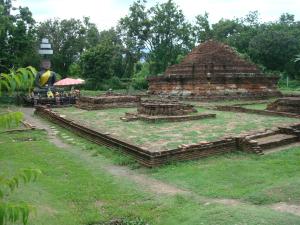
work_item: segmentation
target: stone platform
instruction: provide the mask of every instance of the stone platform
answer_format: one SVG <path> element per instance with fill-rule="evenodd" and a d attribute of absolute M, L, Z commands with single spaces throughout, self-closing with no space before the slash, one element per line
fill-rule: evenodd
<path fill-rule="evenodd" d="M 140 120 L 150 122 L 166 121 L 173 122 L 204 119 L 205 118 L 215 118 L 217 114 L 195 114 L 197 111 L 192 104 L 184 104 L 176 101 L 156 100 L 146 100 L 139 103 L 137 109 L 137 113 L 126 113 L 125 116 L 120 118 L 122 120 L 127 122 L 129 121 Z"/>
<path fill-rule="evenodd" d="M 268 110 L 280 112 L 286 112 L 290 113 L 299 114 L 300 116 L 300 97 L 285 97 L 287 98 L 282 98 L 278 99 L 274 102 L 269 104 L 267 107 Z"/>
<path fill-rule="evenodd" d="M 177 101 L 157 100 L 145 100 L 139 103 L 136 111 L 140 114 L 151 115 L 149 116 L 160 115 L 169 116 L 186 115 L 197 111 L 192 104 L 184 104 Z"/>
<path fill-rule="evenodd" d="M 265 150 L 273 146 L 284 145 L 291 143 L 300 143 L 300 123 L 283 127 L 272 128 L 265 131 L 254 132 L 251 134 L 246 134 L 239 136 L 226 137 L 215 141 L 200 141 L 194 144 L 182 144 L 177 147 L 178 148 L 155 151 L 137 146 L 108 134 L 92 129 L 64 116 L 57 113 L 43 106 L 37 106 L 35 113 L 50 121 L 59 125 L 91 141 L 100 145 L 104 145 L 116 150 L 120 150 L 132 156 L 141 164 L 148 167 L 155 167 L 169 162 L 191 160 L 237 151 L 242 151 L 259 154 L 264 154 Z"/>

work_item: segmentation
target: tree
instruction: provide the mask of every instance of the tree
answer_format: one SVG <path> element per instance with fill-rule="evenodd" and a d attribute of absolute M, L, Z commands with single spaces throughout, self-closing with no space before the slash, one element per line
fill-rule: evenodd
<path fill-rule="evenodd" d="M 213 35 L 214 39 L 224 42 L 231 37 L 240 33 L 242 29 L 242 25 L 240 24 L 238 20 L 221 19 L 220 21 L 212 25 Z"/>
<path fill-rule="evenodd" d="M 16 189 L 18 188 L 22 180 L 25 183 L 36 180 L 37 176 L 42 172 L 37 169 L 24 169 L 11 178 L 7 178 L 0 174 L 0 225 L 4 225 L 10 222 L 14 223 L 21 220 L 24 225 L 28 223 L 29 214 L 33 207 L 25 203 L 12 203 L 7 200 L 8 196 Z"/>
<path fill-rule="evenodd" d="M 0 76 L 0 97 L 2 93 L 7 93 L 11 95 L 15 93 L 19 94 L 19 92 L 23 93 L 32 91 L 33 85 L 35 78 L 36 72 L 35 68 L 29 66 L 25 68 L 20 68 L 16 70 L 12 69 L 9 70 L 9 73 L 1 73 Z"/>
<path fill-rule="evenodd" d="M 121 19 L 118 28 L 120 32 L 123 43 L 125 47 L 125 60 L 126 70 L 125 74 L 132 76 L 134 72 L 134 65 L 141 60 L 145 60 L 150 63 L 150 68 L 151 74 L 157 74 L 163 72 L 168 65 L 176 63 L 177 56 L 181 54 L 186 54 L 194 45 L 192 30 L 192 26 L 186 21 L 182 12 L 172 0 L 170 0 L 165 3 L 156 5 L 147 10 L 145 6 L 146 1 L 142 1 L 138 0 L 130 7 L 128 15 Z"/>
<path fill-rule="evenodd" d="M 114 77 L 122 77 L 123 72 L 123 68 L 122 66 L 123 62 L 122 51 L 122 46 L 120 41 L 115 30 L 111 29 L 110 30 L 101 32 L 100 37 L 99 44 L 85 51 L 82 55 L 80 59 L 80 63 L 81 67 L 82 75 L 88 79 L 88 83 L 91 84 L 91 88 L 96 88 L 98 83 L 103 83 L 104 81 Z"/>
<path fill-rule="evenodd" d="M 95 46 L 99 43 L 100 35 L 99 31 L 95 24 L 90 22 L 90 18 L 88 17 L 84 17 L 83 20 L 83 25 L 85 29 L 85 41 L 86 41 L 85 45 L 85 49 L 87 49 Z"/>
<path fill-rule="evenodd" d="M 78 62 L 80 56 L 85 49 L 95 46 L 98 42 L 99 37 L 99 33 L 94 23 L 90 23 L 89 18 L 85 17 L 83 22 L 77 19 L 68 19 L 60 20 L 58 19 L 48 20 L 42 23 L 38 27 L 38 35 L 39 39 L 47 36 L 50 40 L 54 53 L 52 58 L 53 70 L 59 73 L 63 76 L 67 75 L 70 66 L 74 63 Z"/>
<path fill-rule="evenodd" d="M 12 3 L 11 0 L 0 0 L 0 44 L 1 48 L 0 55 L 0 72 L 8 72 L 8 68 L 32 65 L 36 65 L 38 61 L 38 57 L 35 46 L 36 41 L 35 34 L 35 22 L 30 11 L 27 7 L 20 7 L 16 9 L 12 7 Z M 17 11 L 12 14 L 12 10 Z"/>
<path fill-rule="evenodd" d="M 212 39 L 213 35 L 212 29 L 209 22 L 208 18 L 208 14 L 206 11 L 204 15 L 200 15 L 196 16 L 196 23 L 194 27 L 196 39 L 198 43 L 204 42 L 210 39 Z"/>
<path fill-rule="evenodd" d="M 138 0 L 132 4 L 129 9 L 129 14 L 123 18 L 120 19 L 117 29 L 117 31 L 120 35 L 122 42 L 124 46 L 125 60 L 125 77 L 129 77 L 133 75 L 134 71 L 134 66 L 139 60 L 145 56 L 145 50 L 150 51 L 151 47 L 151 43 L 149 43 L 150 27 L 151 26 L 149 16 L 149 11 L 147 10 L 145 5 L 146 1 L 144 0 Z"/>
<path fill-rule="evenodd" d="M 177 56 L 181 54 L 185 54 L 190 51 L 194 44 L 192 37 L 192 26 L 186 21 L 182 11 L 178 7 L 172 0 L 170 0 L 165 3 L 161 4 L 157 4 L 150 9 L 151 15 L 151 25 L 149 41 L 151 44 L 151 48 L 149 53 L 150 71 L 151 74 L 157 74 L 162 72 L 170 65 L 176 63 Z"/>
<path fill-rule="evenodd" d="M 296 54 L 300 52 L 300 42 L 299 38 L 300 32 L 300 23 L 294 21 L 294 16 L 286 13 L 281 15 L 278 21 L 270 23 L 261 24 L 256 28 L 257 34 L 249 41 L 249 45 L 248 54 L 250 55 L 254 62 L 264 65 L 267 69 L 280 71 L 289 74 L 291 78 L 296 78 L 299 74 L 299 65 L 294 63 L 294 58 Z"/>
<path fill-rule="evenodd" d="M 236 48 L 240 53 L 247 54 L 249 53 L 249 44 L 252 39 L 259 33 L 258 29 L 260 25 L 259 16 L 258 11 L 251 11 L 243 18 L 242 18 L 235 20 L 239 25 L 239 27 L 238 32 L 236 32 L 229 36 L 225 42 L 231 46 Z"/>
<path fill-rule="evenodd" d="M 294 60 L 294 62 L 299 62 L 300 60 L 300 54 L 296 55 L 296 56 Z"/>
<path fill-rule="evenodd" d="M 285 13 L 281 15 L 279 19 L 279 23 L 282 24 L 287 25 L 287 26 L 291 25 L 295 22 L 294 15 L 287 13 Z"/>

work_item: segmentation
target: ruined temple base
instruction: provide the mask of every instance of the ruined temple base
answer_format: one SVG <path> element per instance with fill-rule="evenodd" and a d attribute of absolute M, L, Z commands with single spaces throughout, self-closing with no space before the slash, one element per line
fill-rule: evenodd
<path fill-rule="evenodd" d="M 188 94 L 182 93 L 175 94 L 163 93 L 153 93 L 149 96 L 154 97 L 158 96 L 162 98 L 166 98 L 174 100 L 195 101 L 203 102 L 224 101 L 233 100 L 252 101 L 269 100 L 267 99 L 282 97 L 282 93 L 272 93 L 252 94 L 241 94 L 237 93 L 228 95 L 220 95 L 216 94 L 212 95 L 201 95 Z"/>
<path fill-rule="evenodd" d="M 173 75 L 169 77 L 163 76 L 149 78 L 149 94 L 156 96 L 167 97 L 177 99 L 182 99 L 202 101 L 219 100 L 258 100 L 278 97 L 282 97 L 282 93 L 275 88 L 277 80 L 277 78 L 267 77 L 256 75 L 247 76 L 243 74 L 235 74 L 235 76 L 225 75 L 213 76 L 211 84 L 208 84 L 199 77 L 185 75 Z M 270 83 L 274 83 L 274 87 L 270 87 Z"/>
<path fill-rule="evenodd" d="M 136 107 L 140 101 L 140 97 L 136 96 L 122 95 L 102 95 L 104 96 L 88 97 L 81 97 L 77 100 L 76 105 L 76 107 L 87 110 L 98 110 L 112 108 L 132 107 Z"/>
<path fill-rule="evenodd" d="M 137 109 L 137 113 L 126 113 L 125 116 L 120 118 L 122 120 L 127 122 L 130 121 L 140 120 L 148 122 L 157 122 L 161 121 L 176 122 L 183 121 L 196 120 L 208 118 L 215 118 L 217 114 L 195 114 L 197 111 L 192 104 L 187 104 L 176 101 L 173 101 L 162 99 L 158 100 L 147 100 L 141 101 L 138 105 Z"/>
<path fill-rule="evenodd" d="M 203 114 L 183 115 L 172 116 L 162 115 L 158 115 L 154 116 L 142 114 L 134 114 L 126 113 L 126 115 L 125 116 L 120 118 L 121 120 L 126 122 L 139 120 L 149 122 L 158 122 L 162 121 L 173 122 L 188 121 L 193 120 L 197 120 L 209 118 L 215 118 L 216 116 L 216 114 Z"/>
<path fill-rule="evenodd" d="M 278 97 L 282 95 L 277 89 L 277 85 L 279 77 L 270 74 L 266 75 L 255 65 L 241 57 L 239 53 L 229 46 L 212 40 L 209 40 L 196 47 L 178 64 L 172 65 L 167 68 L 163 75 L 150 77 L 149 80 L 149 94 L 158 95 L 162 95 L 174 97 L 196 99 L 204 100 L 241 99 L 249 100 L 254 99 L 261 99 L 273 97 Z"/>
<path fill-rule="evenodd" d="M 300 97 L 288 97 L 286 98 L 282 98 L 278 99 L 274 102 L 269 104 L 267 107 L 268 110 L 279 112 L 286 112 L 300 115 Z"/>

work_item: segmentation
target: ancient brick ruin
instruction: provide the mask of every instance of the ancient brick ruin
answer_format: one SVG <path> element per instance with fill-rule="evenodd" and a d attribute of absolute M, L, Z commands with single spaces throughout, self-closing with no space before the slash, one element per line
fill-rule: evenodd
<path fill-rule="evenodd" d="M 136 107 L 140 101 L 140 97 L 136 96 L 122 95 L 112 95 L 108 94 L 110 95 L 105 95 L 93 97 L 81 96 L 76 102 L 76 107 L 87 110 L 94 110 L 111 108 L 130 107 Z"/>
<path fill-rule="evenodd" d="M 278 99 L 274 102 L 268 105 L 267 108 L 268 110 L 280 112 L 286 112 L 290 113 L 299 114 L 300 116 L 300 97 L 288 97 L 286 98 L 282 98 Z"/>
<path fill-rule="evenodd" d="M 152 116 L 157 115 L 175 116 L 178 115 L 186 115 L 197 111 L 194 107 L 193 105 L 180 103 L 176 101 L 150 100 L 146 100 L 141 102 L 138 106 L 137 111 L 139 114 L 143 114 Z"/>
<path fill-rule="evenodd" d="M 137 109 L 137 113 L 128 113 L 123 117 L 121 117 L 121 120 L 126 121 L 142 120 L 147 122 L 168 121 L 174 122 L 191 120 L 195 120 L 207 118 L 212 118 L 216 116 L 215 114 L 192 114 L 197 112 L 193 105 L 181 103 L 177 101 L 157 100 L 144 100 L 139 103 Z"/>
<path fill-rule="evenodd" d="M 149 93 L 151 94 L 190 98 L 205 99 L 257 99 L 270 97 L 281 96 L 281 93 L 276 89 L 276 85 L 279 78 L 274 76 L 265 75 L 253 64 L 240 57 L 239 54 L 230 47 L 224 44 L 211 40 L 201 44 L 188 54 L 180 64 L 176 64 L 169 67 L 162 76 L 153 77 L 149 78 Z"/>
<path fill-rule="evenodd" d="M 158 151 L 153 151 L 139 147 L 118 139 L 108 134 L 102 133 L 80 124 L 43 106 L 37 106 L 35 113 L 65 128 L 70 130 L 83 137 L 93 142 L 120 150 L 132 156 L 140 163 L 148 167 L 154 167 L 164 164 L 168 162 L 189 160 L 231 152 L 242 151 L 259 154 L 263 154 L 274 147 L 282 146 L 293 143 L 299 143 L 300 139 L 300 123 L 297 123 L 281 127 L 276 127 L 262 131 L 255 131 L 238 136 L 227 137 L 219 140 L 209 142 L 207 141 L 200 141 L 199 143 L 187 145 L 188 144 L 182 144 L 174 149 Z"/>

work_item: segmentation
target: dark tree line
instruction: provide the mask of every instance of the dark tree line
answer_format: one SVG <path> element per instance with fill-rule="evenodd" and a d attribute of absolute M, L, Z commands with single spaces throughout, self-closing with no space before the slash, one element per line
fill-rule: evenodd
<path fill-rule="evenodd" d="M 199 43 L 212 39 L 226 43 L 235 48 L 242 54 L 261 66 L 263 70 L 277 72 L 294 79 L 300 79 L 300 62 L 295 59 L 300 52 L 300 21 L 295 21 L 294 16 L 288 13 L 282 14 L 277 21 L 265 23 L 260 21 L 258 12 L 251 12 L 243 18 L 233 19 L 221 19 L 217 23 L 211 24 L 207 13 L 196 16 L 194 24 L 190 23 L 176 4 L 171 0 L 147 8 L 145 0 L 137 0 L 130 6 L 128 14 L 120 20 L 116 27 L 108 30 L 99 31 L 94 23 L 90 22 L 89 18 L 60 20 L 54 19 L 39 23 L 35 22 L 29 9 L 23 8 L 13 9 L 11 0 L 0 0 L 0 72 L 13 67 L 32 65 L 39 67 L 39 58 L 37 54 L 37 48 L 41 37 L 48 37 L 53 45 L 54 54 L 52 61 L 54 70 L 63 76 L 82 76 L 88 80 L 91 88 L 96 88 L 104 84 L 111 85 L 119 85 L 121 79 L 131 79 L 138 81 L 138 85 L 145 86 L 145 77 L 162 73 L 170 65 L 178 62 L 194 47 Z M 12 14 L 12 9 L 18 12 Z"/>

